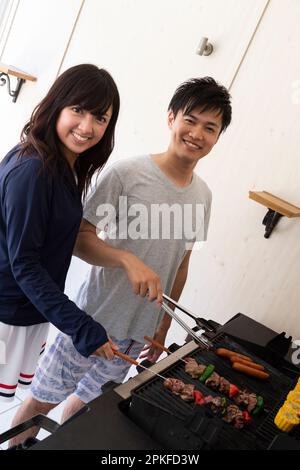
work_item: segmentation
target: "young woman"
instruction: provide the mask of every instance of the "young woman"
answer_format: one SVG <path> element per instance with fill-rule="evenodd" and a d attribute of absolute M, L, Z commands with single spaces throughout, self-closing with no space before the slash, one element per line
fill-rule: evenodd
<path fill-rule="evenodd" d="M 0 164 L 0 332 L 1 350 L 5 352 L 5 357 L 0 357 L 0 398 L 12 401 L 18 384 L 30 385 L 36 368 L 36 364 L 47 337 L 49 323 L 53 324 L 60 330 L 70 336 L 77 351 L 86 357 L 93 353 L 109 359 L 113 357 L 112 346 L 104 328 L 78 307 L 63 294 L 65 281 L 82 216 L 82 200 L 89 186 L 93 174 L 105 164 L 114 147 L 114 133 L 119 111 L 119 93 L 114 81 L 108 72 L 91 64 L 82 64 L 66 70 L 55 82 L 46 96 L 34 110 L 30 119 L 22 131 L 20 143 L 10 151 Z"/>

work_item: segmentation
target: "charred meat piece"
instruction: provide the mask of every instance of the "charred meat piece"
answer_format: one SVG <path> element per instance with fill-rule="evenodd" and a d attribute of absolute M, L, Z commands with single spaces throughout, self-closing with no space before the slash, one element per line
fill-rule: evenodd
<path fill-rule="evenodd" d="M 186 384 L 180 380 L 172 378 L 169 378 L 164 381 L 163 385 L 174 394 L 176 395 L 180 395 L 180 398 L 185 401 L 194 401 L 194 392 L 195 386 L 192 384 Z"/>
<path fill-rule="evenodd" d="M 197 361 L 192 358 L 187 358 L 186 360 L 188 361 L 185 366 L 185 372 L 188 374 L 193 378 L 198 378 L 204 371 L 206 367 L 205 365 L 198 364 Z"/>
<path fill-rule="evenodd" d="M 213 390 L 217 390 L 219 388 L 220 380 L 221 377 L 215 372 L 213 372 L 209 378 L 205 381 L 205 385 Z"/>
<path fill-rule="evenodd" d="M 240 429 L 244 427 L 244 420 L 242 412 L 236 405 L 229 405 L 226 410 L 226 414 L 223 418 L 224 421 L 228 423 L 232 423 L 236 428 Z"/>
<path fill-rule="evenodd" d="M 230 383 L 228 380 L 223 377 L 220 377 L 219 390 L 220 392 L 226 394 L 224 395 L 229 395 Z"/>
<path fill-rule="evenodd" d="M 217 413 L 222 411 L 223 407 L 223 401 L 222 397 L 216 396 L 217 397 L 208 396 L 205 398 L 205 402 L 210 405 L 212 412 L 216 414 Z"/>
<path fill-rule="evenodd" d="M 180 393 L 180 395 L 181 399 L 188 402 L 189 401 L 194 401 L 194 394 L 195 386 L 192 384 L 185 384 L 183 389 Z"/>
<path fill-rule="evenodd" d="M 185 386 L 185 384 L 180 380 L 172 378 L 168 378 L 164 381 L 163 385 L 173 393 L 176 395 L 180 395 L 183 390 Z"/>
<path fill-rule="evenodd" d="M 237 414 L 234 421 L 234 427 L 238 429 L 242 429 L 244 427 L 245 423 L 244 416 L 240 409 L 238 414 L 237 412 Z"/>
<path fill-rule="evenodd" d="M 243 405 L 247 407 L 247 412 L 251 413 L 255 407 L 257 403 L 257 395 L 253 393 L 247 392 L 246 390 L 242 390 L 241 392 L 236 395 L 233 399 L 236 404 L 239 405 Z"/>

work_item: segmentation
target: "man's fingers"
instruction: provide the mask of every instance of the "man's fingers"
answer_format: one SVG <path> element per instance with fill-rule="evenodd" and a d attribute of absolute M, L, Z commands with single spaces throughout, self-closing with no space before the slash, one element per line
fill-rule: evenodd
<path fill-rule="evenodd" d="M 147 295 L 148 289 L 148 284 L 145 282 L 141 282 L 140 285 L 139 295 L 143 297 L 145 297 Z"/>

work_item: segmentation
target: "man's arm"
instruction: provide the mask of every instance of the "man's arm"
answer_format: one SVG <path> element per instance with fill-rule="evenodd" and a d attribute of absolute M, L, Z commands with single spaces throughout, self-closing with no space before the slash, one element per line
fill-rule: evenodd
<path fill-rule="evenodd" d="M 120 268 L 124 269 L 132 286 L 134 293 L 143 297 L 147 296 L 150 301 L 156 300 L 160 304 L 162 300 L 162 289 L 159 276 L 151 269 L 142 262 L 138 257 L 127 251 L 118 249 L 111 246 L 102 240 L 98 238 L 95 226 L 83 218 L 79 231 L 73 254 L 79 258 L 92 265 L 99 266 Z"/>
<path fill-rule="evenodd" d="M 178 270 L 171 292 L 170 296 L 173 300 L 178 301 L 184 287 L 187 278 L 191 249 L 186 254 Z M 154 335 L 154 339 L 161 344 L 164 345 L 166 336 L 168 331 L 171 324 L 172 318 L 166 313 L 165 313 Z M 162 350 L 152 345 L 149 349 L 148 347 L 144 350 L 148 352 L 141 355 L 140 358 L 147 357 L 148 361 L 155 362 L 161 354 Z M 174 309 L 175 307 L 170 305 L 170 308 Z"/>

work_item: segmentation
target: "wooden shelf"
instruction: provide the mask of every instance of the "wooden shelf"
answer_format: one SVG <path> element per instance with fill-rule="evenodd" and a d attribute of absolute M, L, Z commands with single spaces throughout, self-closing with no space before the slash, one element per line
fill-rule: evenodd
<path fill-rule="evenodd" d="M 290 218 L 296 217 L 300 217 L 300 208 L 268 192 L 264 191 L 249 191 L 249 198 L 255 200 L 255 201 L 280 214 L 286 216 Z"/>
<path fill-rule="evenodd" d="M 12 66 L 1 63 L 0 64 L 0 72 L 5 73 L 3 74 L 11 75 L 24 80 L 35 81 L 37 81 L 37 77 L 31 75 Z"/>

